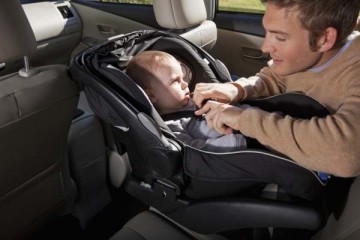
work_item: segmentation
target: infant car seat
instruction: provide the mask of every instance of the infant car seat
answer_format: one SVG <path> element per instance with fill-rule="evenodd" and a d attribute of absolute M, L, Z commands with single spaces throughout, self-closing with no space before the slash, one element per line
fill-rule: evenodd
<path fill-rule="evenodd" d="M 186 64 L 192 73 L 189 83 L 190 92 L 194 89 L 196 82 L 227 82 L 231 80 L 225 66 L 213 58 L 205 51 L 177 35 L 162 31 L 144 30 L 114 37 L 77 55 L 71 67 L 72 76 L 81 83 L 92 109 L 105 123 L 109 124 L 112 128 L 118 151 L 122 154 L 126 152 L 129 158 L 131 170 L 124 186 L 127 192 L 170 217 L 188 228 L 201 233 L 210 233 L 246 227 L 275 227 L 309 229 L 314 230 L 320 228 L 326 219 L 326 206 L 323 201 L 328 177 L 322 179 L 319 173 L 303 168 L 287 157 L 264 148 L 253 139 L 249 139 L 250 145 L 248 149 L 234 152 L 216 153 L 196 149 L 179 141 L 166 125 L 142 90 L 124 71 L 128 60 L 137 53 L 148 50 L 158 50 L 168 52 Z M 300 94 L 290 94 L 264 100 L 254 100 L 247 103 L 270 111 L 278 111 L 298 117 L 308 118 L 314 116 L 323 117 L 328 114 L 327 110 L 313 99 Z M 261 191 L 267 184 L 276 184 L 279 190 L 277 199 L 261 198 Z M 182 117 L 184 113 L 180 113 L 175 117 Z"/>

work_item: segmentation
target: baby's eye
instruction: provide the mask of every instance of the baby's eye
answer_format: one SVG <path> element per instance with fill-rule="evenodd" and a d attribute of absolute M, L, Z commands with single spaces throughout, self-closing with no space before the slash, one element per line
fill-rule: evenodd
<path fill-rule="evenodd" d="M 181 83 L 183 79 L 182 76 L 180 76 L 176 78 L 173 80 L 173 83 Z"/>

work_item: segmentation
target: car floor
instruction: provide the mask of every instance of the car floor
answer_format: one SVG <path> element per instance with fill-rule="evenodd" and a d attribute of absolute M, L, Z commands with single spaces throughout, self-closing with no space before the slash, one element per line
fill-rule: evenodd
<path fill-rule="evenodd" d="M 96 240 L 108 239 L 120 229 L 127 221 L 140 212 L 147 210 L 148 207 L 130 196 L 126 193 L 122 191 L 118 191 L 112 195 L 113 201 L 106 206 L 102 211 L 98 213 L 85 229 L 81 229 L 79 222 L 73 215 L 66 215 L 45 227 L 42 231 L 36 233 L 28 239 L 30 240 L 45 240 L 51 239 L 53 240 L 74 239 L 80 240 L 85 239 L 98 239 Z"/>
<path fill-rule="evenodd" d="M 113 235 L 130 219 L 140 212 L 148 210 L 150 208 L 138 200 L 133 198 L 123 191 L 118 191 L 112 194 L 113 201 L 106 206 L 102 211 L 98 213 L 85 229 L 81 229 L 79 222 L 73 215 L 66 215 L 45 227 L 40 231 L 31 236 L 28 240 L 46 240 L 50 239 L 55 240 L 71 239 L 82 240 L 87 240 L 91 239 L 102 240 L 108 239 Z M 230 240 L 254 240 L 252 229 L 242 229 L 241 230 L 231 231 L 222 233 L 220 234 Z"/>

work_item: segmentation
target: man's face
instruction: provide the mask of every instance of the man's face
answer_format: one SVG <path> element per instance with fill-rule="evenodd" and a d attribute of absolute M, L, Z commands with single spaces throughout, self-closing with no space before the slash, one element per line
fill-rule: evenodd
<path fill-rule="evenodd" d="M 173 58 L 173 60 L 166 64 L 161 65 L 157 70 L 155 74 L 159 80 L 153 82 L 151 87 L 155 95 L 156 101 L 154 104 L 158 111 L 162 113 L 166 113 L 173 112 L 187 105 L 190 99 L 190 92 L 187 83 L 183 79 L 183 74 L 181 66 L 177 60 Z"/>
<path fill-rule="evenodd" d="M 302 27 L 298 17 L 298 10 L 295 8 L 279 8 L 271 4 L 267 4 L 265 14 L 263 20 L 263 24 L 266 31 L 266 36 L 262 48 L 262 52 L 269 53 L 273 61 L 270 67 L 277 75 L 287 75 L 306 70 L 315 67 L 320 66 L 322 63 L 323 54 L 318 51 L 314 52 L 310 50 L 309 39 L 309 32 Z"/>

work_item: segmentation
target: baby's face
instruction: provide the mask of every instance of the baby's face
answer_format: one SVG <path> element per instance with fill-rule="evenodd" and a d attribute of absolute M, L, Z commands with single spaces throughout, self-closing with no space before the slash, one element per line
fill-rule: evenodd
<path fill-rule="evenodd" d="M 183 74 L 180 63 L 175 59 L 165 64 L 162 64 L 157 70 L 155 74 L 158 77 L 159 81 L 152 83 L 152 88 L 155 95 L 157 99 L 155 106 L 161 113 L 166 113 L 173 112 L 183 107 L 188 104 L 190 97 L 190 92 L 187 84 L 183 78 Z"/>

